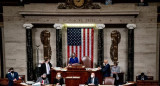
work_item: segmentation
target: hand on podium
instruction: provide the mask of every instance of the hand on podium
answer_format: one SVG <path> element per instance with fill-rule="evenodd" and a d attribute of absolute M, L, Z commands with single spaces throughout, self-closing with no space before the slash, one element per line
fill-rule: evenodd
<path fill-rule="evenodd" d="M 98 67 L 98 70 L 101 70 L 101 67 Z"/>

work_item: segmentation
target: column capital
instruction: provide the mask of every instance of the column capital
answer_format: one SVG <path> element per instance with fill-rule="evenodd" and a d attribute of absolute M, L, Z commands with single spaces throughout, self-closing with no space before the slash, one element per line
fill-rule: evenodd
<path fill-rule="evenodd" d="M 63 24 L 59 24 L 57 23 L 58 24 L 55 23 L 53 27 L 57 29 L 62 29 L 63 28 Z"/>
<path fill-rule="evenodd" d="M 96 24 L 96 28 L 98 29 L 102 29 L 106 27 L 105 26 L 104 24 Z"/>
<path fill-rule="evenodd" d="M 26 29 L 32 29 L 33 25 L 34 24 L 23 24 L 23 27 Z"/>
<path fill-rule="evenodd" d="M 135 29 L 136 28 L 136 24 L 127 24 L 127 28 L 130 29 Z"/>

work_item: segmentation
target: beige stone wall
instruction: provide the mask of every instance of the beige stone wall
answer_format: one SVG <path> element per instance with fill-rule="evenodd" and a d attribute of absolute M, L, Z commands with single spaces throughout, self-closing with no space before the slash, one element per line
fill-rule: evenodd
<path fill-rule="evenodd" d="M 60 23 L 95 23 L 116 24 L 121 24 L 134 23 L 138 26 L 135 30 L 135 44 L 135 54 L 134 77 L 141 73 L 141 72 L 145 72 L 148 75 L 154 76 L 154 80 L 158 79 L 158 63 L 157 36 L 157 9 L 156 5 L 147 6 L 143 7 L 139 7 L 134 4 L 123 4 L 119 3 L 121 4 L 116 4 L 108 6 L 102 5 L 102 9 L 98 10 L 83 10 L 85 9 L 77 10 L 59 10 L 55 7 L 58 5 L 52 4 L 28 4 L 23 7 L 19 6 L 4 6 L 3 8 L 4 14 L 3 12 L 4 20 L 4 53 L 6 64 L 5 63 L 6 72 L 10 67 L 14 67 L 17 72 L 22 75 L 26 75 L 27 73 L 26 52 L 26 31 L 23 27 L 24 22 L 25 23 L 40 23 L 38 24 L 45 23 L 49 24 Z M 95 11 L 95 12 L 118 11 L 128 11 L 139 10 L 140 14 L 136 17 L 132 16 L 105 16 L 107 17 L 101 16 L 47 16 L 30 16 L 22 17 L 18 12 L 22 10 L 34 11 L 57 12 L 64 12 L 62 11 L 71 12 L 77 12 L 75 11 L 84 12 L 90 12 Z M 104 50 L 108 53 L 104 53 L 104 57 L 108 59 L 110 59 L 109 51 L 110 49 L 110 32 L 115 29 L 120 31 L 122 36 L 121 42 L 119 45 L 119 63 L 122 72 L 127 72 L 127 66 L 128 68 L 127 59 L 127 53 L 128 55 L 127 48 L 128 50 L 127 41 L 127 29 L 125 28 L 105 28 L 104 31 L 104 36 L 106 37 L 104 40 Z M 53 59 L 57 58 L 56 57 L 56 39 L 56 33 L 54 28 L 33 28 L 33 30 L 35 41 L 34 39 L 34 44 L 40 44 L 40 54 L 41 62 L 42 60 L 41 56 L 43 56 L 42 44 L 40 42 L 39 35 L 41 31 L 45 29 L 49 30 L 54 37 L 51 38 L 52 54 Z M 62 32 L 63 32 L 62 36 L 63 42 L 62 40 L 63 46 L 62 45 L 63 54 L 63 58 L 64 64 L 65 64 L 67 52 L 66 37 L 67 36 L 66 29 L 63 29 Z M 95 57 L 94 62 L 96 65 L 97 55 L 97 36 L 97 31 L 95 31 L 95 44 L 94 49 L 95 47 L 95 54 L 94 52 Z M 56 65 L 56 60 L 51 61 L 54 66 Z M 35 50 L 34 52 L 34 59 L 35 57 Z M 112 64 L 111 60 L 109 64 Z"/>
<path fill-rule="evenodd" d="M 27 71 L 26 52 L 26 31 L 23 27 L 24 22 L 24 18 L 20 15 L 19 15 L 18 11 L 23 9 L 23 7 L 19 6 L 13 6 L 8 7 L 3 7 L 4 12 L 3 10 L 4 27 L 4 56 L 5 62 L 4 62 L 6 66 L 5 65 L 6 72 L 4 73 L 8 73 L 7 72 L 10 67 L 14 67 L 15 71 L 16 71 L 20 74 L 18 75 L 25 75 L 27 74 L 26 70 Z"/>
<path fill-rule="evenodd" d="M 145 7 L 138 7 L 135 9 L 140 10 L 140 14 L 139 15 L 136 19 L 136 23 L 137 27 L 135 30 L 135 43 L 134 41 L 135 49 L 135 54 L 134 59 L 135 57 L 134 63 L 135 61 L 134 65 L 135 69 L 134 70 L 134 75 L 136 76 L 142 72 L 143 72 L 147 75 L 154 76 L 154 80 L 156 80 L 158 79 L 157 74 L 158 69 L 157 68 L 157 61 L 156 61 L 158 57 L 157 56 L 157 7 L 155 6 L 149 6 Z"/>

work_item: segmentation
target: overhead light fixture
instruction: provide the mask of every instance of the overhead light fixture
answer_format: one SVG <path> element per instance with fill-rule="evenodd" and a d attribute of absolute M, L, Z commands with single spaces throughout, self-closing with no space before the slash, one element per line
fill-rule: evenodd
<path fill-rule="evenodd" d="M 96 24 L 84 24 L 82 23 L 76 24 L 67 23 L 63 25 L 66 27 L 96 27 Z"/>

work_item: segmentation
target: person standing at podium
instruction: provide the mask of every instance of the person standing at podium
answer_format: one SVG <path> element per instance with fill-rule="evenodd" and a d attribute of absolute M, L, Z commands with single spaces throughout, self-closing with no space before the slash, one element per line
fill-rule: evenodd
<path fill-rule="evenodd" d="M 51 71 L 52 65 L 49 61 L 49 58 L 45 58 L 45 60 L 44 58 L 45 62 L 41 64 L 41 75 L 45 74 L 43 73 L 47 74 L 47 79 L 48 77 L 50 83 L 51 78 L 50 69 Z"/>
<path fill-rule="evenodd" d="M 102 71 L 103 75 L 103 78 L 108 77 L 110 77 L 111 73 L 110 64 L 109 66 L 108 60 L 104 60 L 104 62 L 102 68 L 99 67 L 98 69 Z"/>
<path fill-rule="evenodd" d="M 73 53 L 69 60 L 69 65 L 73 65 L 71 64 L 75 65 L 73 64 L 79 64 L 79 61 L 75 54 L 76 53 Z"/>

